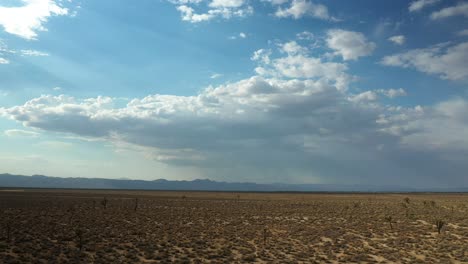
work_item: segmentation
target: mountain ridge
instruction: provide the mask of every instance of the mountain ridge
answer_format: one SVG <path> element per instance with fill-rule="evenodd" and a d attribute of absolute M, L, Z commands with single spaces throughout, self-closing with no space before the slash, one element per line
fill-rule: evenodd
<path fill-rule="evenodd" d="M 31 176 L 16 175 L 5 173 L 0 175 L 0 188 L 62 188 L 85 189 L 114 189 L 137 190 L 159 190 L 182 191 L 226 191 L 259 192 L 468 192 L 468 187 L 446 188 L 420 188 L 384 185 L 385 186 L 365 185 L 325 184 L 297 184 L 275 183 L 269 184 L 246 182 L 233 182 L 215 181 L 208 179 L 182 180 L 168 180 L 164 179 L 146 180 L 118 179 L 92 178 L 74 177 L 75 178 L 54 177 L 36 174 Z"/>

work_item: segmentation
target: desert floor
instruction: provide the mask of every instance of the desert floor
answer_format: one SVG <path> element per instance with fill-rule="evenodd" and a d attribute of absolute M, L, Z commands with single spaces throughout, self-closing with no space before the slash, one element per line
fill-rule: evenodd
<path fill-rule="evenodd" d="M 246 263 L 250 262 L 263 263 L 468 263 L 468 194 L 331 194 L 186 192 L 136 191 L 2 189 L 0 193 L 0 263 Z M 439 235 L 436 225 L 438 219 L 444 223 Z"/>

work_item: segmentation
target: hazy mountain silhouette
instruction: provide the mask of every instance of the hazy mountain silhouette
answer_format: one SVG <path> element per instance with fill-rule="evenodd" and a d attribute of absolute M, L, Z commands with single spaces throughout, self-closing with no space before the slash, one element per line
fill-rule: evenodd
<path fill-rule="evenodd" d="M 146 190 L 188 190 L 211 191 L 248 191 L 273 192 L 277 191 L 292 192 L 388 192 L 468 192 L 468 188 L 464 187 L 456 188 L 411 188 L 396 186 L 347 185 L 333 184 L 261 184 L 245 182 L 232 183 L 230 182 L 220 182 L 204 179 L 198 179 L 191 181 L 172 181 L 161 179 L 150 181 L 140 180 L 118 179 L 86 178 L 70 178 L 52 177 L 40 175 L 29 176 L 5 174 L 0 174 L 0 187 L 43 188 L 67 188 L 90 189 L 123 189 Z"/>

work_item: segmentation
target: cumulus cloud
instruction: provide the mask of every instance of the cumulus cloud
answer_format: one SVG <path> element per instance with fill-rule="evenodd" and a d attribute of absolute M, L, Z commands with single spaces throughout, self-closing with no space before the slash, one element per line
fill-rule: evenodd
<path fill-rule="evenodd" d="M 416 109 L 416 111 L 406 113 L 402 115 L 393 116 L 393 130 L 401 132 L 401 145 L 409 148 L 428 151 L 437 151 L 438 155 L 446 159 L 448 158 L 458 160 L 468 158 L 468 139 L 466 136 L 468 132 L 468 120 L 466 116 L 468 109 L 468 100 L 461 98 L 453 98 L 437 103 L 434 107 L 423 109 Z M 401 131 L 411 131 L 410 133 L 405 133 Z"/>
<path fill-rule="evenodd" d="M 278 8 L 275 14 L 278 17 L 284 18 L 289 17 L 293 17 L 294 19 L 298 19 L 307 16 L 325 20 L 331 19 L 329 14 L 328 9 L 325 5 L 320 4 L 316 4 L 310 1 L 304 0 L 293 0 L 288 8 Z"/>
<path fill-rule="evenodd" d="M 199 4 L 203 1 L 170 1 L 177 6 L 177 10 L 181 13 L 181 17 L 183 21 L 187 21 L 193 23 L 197 23 L 211 20 L 215 18 L 220 17 L 224 19 L 229 19 L 235 17 L 244 17 L 253 14 L 253 8 L 246 4 L 245 0 L 214 0 L 207 5 L 208 10 L 201 12 L 197 12 L 194 8 L 199 8 Z"/>
<path fill-rule="evenodd" d="M 408 8 L 408 9 L 410 12 L 414 12 L 419 11 L 426 7 L 433 5 L 441 1 L 439 0 L 419 0 L 411 2 Z"/>
<path fill-rule="evenodd" d="M 106 97 L 80 99 L 63 95 L 59 96 L 44 95 L 17 106 L 0 109 L 0 114 L 34 128 L 47 131 L 58 132 L 110 141 L 118 148 L 130 148 L 144 152 L 152 159 L 174 165 L 195 165 L 199 167 L 229 167 L 235 161 L 237 167 L 246 168 L 253 174 L 258 168 L 295 169 L 299 173 L 312 173 L 330 179 L 364 177 L 370 182 L 384 179 L 418 181 L 420 171 L 429 166 L 436 171 L 424 176 L 425 180 L 436 182 L 447 181 L 445 177 L 436 179 L 441 167 L 460 166 L 467 168 L 467 164 L 454 160 L 445 160 L 446 155 L 453 155 L 461 151 L 466 157 L 468 153 L 468 143 L 466 136 L 468 125 L 466 114 L 468 103 L 462 98 L 443 102 L 433 107 L 403 107 L 385 106 L 379 103 L 376 91 L 367 91 L 354 96 L 320 80 L 285 80 L 255 76 L 233 83 L 204 89 L 197 95 L 189 96 L 153 95 L 132 99 L 124 107 L 117 107 L 113 99 Z M 456 170 L 449 178 L 462 183 L 464 176 Z M 418 164 L 421 153 L 425 155 L 425 159 L 438 162 Z M 414 162 L 412 169 L 404 170 L 407 160 Z M 416 166 L 418 174 L 413 173 Z"/>
<path fill-rule="evenodd" d="M 255 69 L 256 73 L 262 76 L 270 76 L 286 78 L 315 79 L 325 83 L 329 83 L 341 89 L 346 89 L 348 84 L 353 78 L 347 73 L 348 68 L 346 64 L 326 61 L 319 57 L 310 56 L 307 48 L 300 45 L 294 41 L 283 43 L 278 43 L 279 52 L 286 55 L 284 56 L 272 56 L 272 51 L 263 49 L 255 51 L 251 59 L 259 62 L 259 66 Z"/>
<path fill-rule="evenodd" d="M 4 58 L 0 57 L 0 64 L 9 64 L 10 62 L 10 61 Z"/>
<path fill-rule="evenodd" d="M 443 79 L 454 80 L 468 79 L 468 64 L 465 62 L 468 61 L 468 42 L 464 42 L 456 45 L 451 45 L 448 43 L 444 43 L 432 46 L 427 48 L 410 50 L 410 51 L 384 57 L 381 61 L 383 65 L 407 68 L 413 68 L 424 73 L 436 75 Z"/>
<path fill-rule="evenodd" d="M 37 38 L 38 31 L 46 31 L 44 24 L 48 21 L 49 17 L 68 15 L 68 9 L 63 7 L 55 0 L 22 0 L 23 5 L 18 7 L 10 7 L 0 6 L 0 24 L 6 32 L 29 40 L 33 40 Z"/>
<path fill-rule="evenodd" d="M 454 16 L 463 16 L 468 17 L 468 2 L 461 2 L 456 5 L 451 7 L 444 8 L 438 11 L 432 13 L 430 17 L 434 20 L 441 19 Z"/>
<path fill-rule="evenodd" d="M 360 57 L 365 56 L 369 56 L 373 52 L 376 47 L 376 44 L 367 40 L 367 39 L 363 34 L 359 32 L 349 31 L 338 29 L 332 29 L 327 32 L 327 37 L 326 41 L 329 48 L 335 50 L 335 54 L 341 56 L 345 60 L 356 60 Z"/>
<path fill-rule="evenodd" d="M 406 39 L 404 35 L 395 35 L 397 36 L 393 36 L 389 38 L 388 39 L 388 40 L 398 45 L 403 45 L 405 43 Z"/>

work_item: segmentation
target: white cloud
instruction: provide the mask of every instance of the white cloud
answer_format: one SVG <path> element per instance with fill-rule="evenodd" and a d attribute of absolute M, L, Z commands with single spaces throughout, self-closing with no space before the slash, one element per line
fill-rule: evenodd
<path fill-rule="evenodd" d="M 468 17 L 468 2 L 460 2 L 456 5 L 451 7 L 444 8 L 438 11 L 432 13 L 430 17 L 434 20 L 445 18 L 453 16 L 463 16 Z"/>
<path fill-rule="evenodd" d="M 10 61 L 4 58 L 0 57 L 0 64 L 9 64 L 10 62 Z"/>
<path fill-rule="evenodd" d="M 263 49 L 255 51 L 251 59 L 259 62 L 259 66 L 255 69 L 256 73 L 262 76 L 269 76 L 290 78 L 313 79 L 320 80 L 325 83 L 330 83 L 340 89 L 346 89 L 348 84 L 353 78 L 346 73 L 348 68 L 346 64 L 340 63 L 323 61 L 321 58 L 317 57 L 309 56 L 309 50 L 294 41 L 278 44 L 279 50 L 281 54 L 285 54 L 287 56 L 283 56 L 272 58 L 272 51 Z"/>
<path fill-rule="evenodd" d="M 38 137 L 40 134 L 36 132 L 32 131 L 23 130 L 19 129 L 11 129 L 9 130 L 5 130 L 4 133 L 6 136 L 13 137 Z"/>
<path fill-rule="evenodd" d="M 208 5 L 211 7 L 219 8 L 220 7 L 228 7 L 233 8 L 242 6 L 244 4 L 244 0 L 212 0 L 212 2 Z"/>
<path fill-rule="evenodd" d="M 388 39 L 388 40 L 398 45 L 403 45 L 405 43 L 406 39 L 404 35 L 395 35 L 397 36 L 393 36 L 389 38 Z"/>
<path fill-rule="evenodd" d="M 383 90 L 384 89 L 377 90 L 377 92 L 382 94 L 390 98 L 394 98 L 402 96 L 406 96 L 407 94 L 405 90 L 401 88 L 397 89 L 393 89 Z"/>
<path fill-rule="evenodd" d="M 450 46 L 446 43 L 444 43 L 423 49 L 416 49 L 406 52 L 384 57 L 381 62 L 383 65 L 417 69 L 419 71 L 424 73 L 438 75 L 441 79 L 457 80 L 468 79 L 468 64 L 466 63 L 468 60 L 468 42 Z"/>
<path fill-rule="evenodd" d="M 185 5 L 180 5 L 182 6 L 178 6 L 177 9 L 180 13 L 181 12 L 183 22 L 184 21 L 188 21 L 194 23 L 211 20 L 213 17 L 214 19 L 214 15 L 209 13 L 201 14 L 196 14 L 193 8 L 190 7 Z"/>
<path fill-rule="evenodd" d="M 293 17 L 294 19 L 298 19 L 307 16 L 325 20 L 331 19 L 331 18 L 328 12 L 328 8 L 324 5 L 320 4 L 316 4 L 310 1 L 304 0 L 292 0 L 291 5 L 285 9 L 279 7 L 275 14 L 278 17 L 284 18 L 289 17 Z"/>
<path fill-rule="evenodd" d="M 203 13 L 197 13 L 193 5 L 191 7 L 187 4 L 181 4 L 177 6 L 177 10 L 181 13 L 181 17 L 183 21 L 187 21 L 193 23 L 197 23 L 211 20 L 218 17 L 225 19 L 229 19 L 235 17 L 244 17 L 253 14 L 253 8 L 250 6 L 246 6 L 244 1 L 232 0 L 225 1 L 221 0 L 211 2 L 208 6 L 208 10 Z"/>
<path fill-rule="evenodd" d="M 412 12 L 419 11 L 426 7 L 433 5 L 441 1 L 439 0 L 419 0 L 411 2 L 408 8 L 409 11 Z"/>
<path fill-rule="evenodd" d="M 288 2 L 290 0 L 262 0 L 260 1 L 267 2 L 268 2 L 272 4 L 273 5 L 281 5 Z"/>
<path fill-rule="evenodd" d="M 50 16 L 60 16 L 68 14 L 68 9 L 62 7 L 54 0 L 23 0 L 24 5 L 19 7 L 10 7 L 0 6 L 0 24 L 6 32 L 16 35 L 23 38 L 31 40 L 36 39 L 38 31 L 45 31 L 47 30 L 44 25 Z"/>
<path fill-rule="evenodd" d="M 302 40 L 310 40 L 314 39 L 314 34 L 308 31 L 303 31 L 303 32 L 296 34 L 297 39 Z"/>
<path fill-rule="evenodd" d="M 366 37 L 360 32 L 349 31 L 338 29 L 332 29 L 327 32 L 327 37 L 326 41 L 329 48 L 335 50 L 335 54 L 342 56 L 343 60 L 357 60 L 359 57 L 371 55 L 375 48 L 376 48 L 376 44 L 368 41 Z"/>
<path fill-rule="evenodd" d="M 59 91 L 63 89 L 60 87 L 55 87 L 51 89 L 55 90 L 53 91 Z"/>
<path fill-rule="evenodd" d="M 373 91 L 367 91 L 350 97 L 350 100 L 354 102 L 372 101 L 376 101 L 378 98 L 377 93 Z"/>
<path fill-rule="evenodd" d="M 49 54 L 47 53 L 35 50 L 22 50 L 20 51 L 21 55 L 26 56 L 33 56 L 37 57 L 42 56 L 40 57 L 45 56 L 49 56 Z"/>
<path fill-rule="evenodd" d="M 269 64 L 270 62 L 271 50 L 264 49 L 260 49 L 256 51 L 252 54 L 251 60 L 255 61 L 259 61 L 265 64 Z"/>
<path fill-rule="evenodd" d="M 210 76 L 211 79 L 215 79 L 219 78 L 223 76 L 223 74 L 215 73 Z"/>
<path fill-rule="evenodd" d="M 306 54 L 308 52 L 307 48 L 301 46 L 295 41 L 291 41 L 285 43 L 279 44 L 280 48 L 281 51 L 290 55 L 302 54 Z"/>
<path fill-rule="evenodd" d="M 241 31 L 238 35 L 234 35 L 229 37 L 229 39 L 234 40 L 240 38 L 244 39 L 248 37 L 248 35 L 246 33 L 242 32 Z"/>

